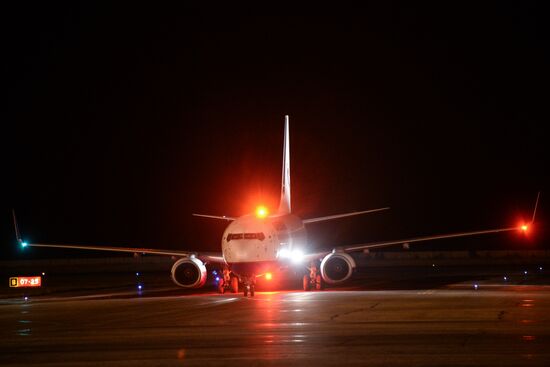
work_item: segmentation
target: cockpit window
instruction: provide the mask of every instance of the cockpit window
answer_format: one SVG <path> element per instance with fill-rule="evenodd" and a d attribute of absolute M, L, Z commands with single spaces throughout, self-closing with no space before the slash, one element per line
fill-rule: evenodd
<path fill-rule="evenodd" d="M 265 237 L 264 233 L 260 232 L 256 233 L 231 233 L 227 235 L 227 242 L 232 241 L 230 240 L 245 239 L 258 239 L 262 242 L 265 238 Z"/>
<path fill-rule="evenodd" d="M 264 234 L 260 232 L 261 233 L 245 233 L 244 235 L 244 239 L 258 239 L 261 241 L 263 241 L 265 239 L 265 235 Z"/>

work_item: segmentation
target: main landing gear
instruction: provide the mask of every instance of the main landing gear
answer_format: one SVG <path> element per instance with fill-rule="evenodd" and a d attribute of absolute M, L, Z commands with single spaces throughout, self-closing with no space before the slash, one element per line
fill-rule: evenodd
<path fill-rule="evenodd" d="M 303 276 L 303 291 L 318 290 L 323 290 L 323 284 L 321 275 L 319 273 L 317 265 L 313 261 L 308 268 L 309 272 Z"/>
<path fill-rule="evenodd" d="M 234 293 L 238 293 L 239 281 L 238 277 L 230 274 L 232 273 L 226 268 L 224 268 L 223 273 L 223 278 L 219 281 L 218 285 L 218 289 L 219 293 L 224 294 L 226 290 L 227 291 L 230 290 Z"/>
<path fill-rule="evenodd" d="M 234 276 L 231 279 L 231 289 L 233 293 L 238 293 L 239 280 L 238 277 Z"/>

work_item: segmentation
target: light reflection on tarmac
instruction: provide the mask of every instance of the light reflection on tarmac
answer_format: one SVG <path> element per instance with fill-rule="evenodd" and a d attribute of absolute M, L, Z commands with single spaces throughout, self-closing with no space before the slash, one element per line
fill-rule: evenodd
<path fill-rule="evenodd" d="M 100 298 L 73 298 L 69 295 L 40 297 L 26 301 L 5 301 L 0 304 L 0 366 L 50 365 L 75 366 L 157 366 L 234 366 L 262 365 L 329 366 L 359 365 L 378 366 L 436 366 L 479 365 L 489 366 L 550 365 L 550 288 L 543 285 L 512 285 L 496 287 L 487 281 L 476 290 L 466 284 L 454 283 L 443 287 L 399 290 L 349 290 L 314 292 L 286 291 L 258 292 L 254 298 L 245 298 L 240 294 L 201 293 L 194 295 L 179 295 Z"/>

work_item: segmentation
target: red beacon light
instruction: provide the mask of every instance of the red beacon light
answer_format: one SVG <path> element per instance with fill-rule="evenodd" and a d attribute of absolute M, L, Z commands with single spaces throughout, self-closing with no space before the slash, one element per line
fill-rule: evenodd
<path fill-rule="evenodd" d="M 521 224 L 519 228 L 520 228 L 523 233 L 526 234 L 528 233 L 530 229 L 530 225 L 534 224 L 537 210 L 539 200 L 540 196 L 540 190 L 537 194 L 537 198 L 535 204 L 532 217 L 530 222 L 528 224 L 526 223 Z"/>
<path fill-rule="evenodd" d="M 532 223 L 520 222 L 517 227 L 516 227 L 519 232 L 525 235 L 529 234 L 531 232 L 531 228 L 530 228 Z"/>
<path fill-rule="evenodd" d="M 269 272 L 265 274 L 266 281 L 267 280 L 271 280 L 272 278 L 272 273 Z"/>
<path fill-rule="evenodd" d="M 519 228 L 524 232 L 524 233 L 528 231 L 529 227 L 528 225 L 524 224 Z"/>
<path fill-rule="evenodd" d="M 269 213 L 267 208 L 264 206 L 258 206 L 255 213 L 258 218 L 262 219 L 267 217 Z"/>

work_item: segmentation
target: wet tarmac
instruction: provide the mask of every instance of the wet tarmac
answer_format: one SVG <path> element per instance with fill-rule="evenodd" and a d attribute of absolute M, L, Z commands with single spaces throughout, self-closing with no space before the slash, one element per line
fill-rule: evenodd
<path fill-rule="evenodd" d="M 264 366 L 341 366 L 346 365 L 381 366 L 487 366 L 550 365 L 550 288 L 547 277 L 541 270 L 530 269 L 535 275 L 525 274 L 519 269 L 501 269 L 486 271 L 479 269 L 377 269 L 377 274 L 359 274 L 349 286 L 317 292 L 308 292 L 281 290 L 258 292 L 254 298 L 246 298 L 239 294 L 216 294 L 210 287 L 199 292 L 179 291 L 167 283 L 140 280 L 149 290 L 136 291 L 130 278 L 112 280 L 108 287 L 96 274 L 81 292 L 53 289 L 46 294 L 28 295 L 26 300 L 18 294 L 4 294 L 0 301 L 0 366 L 211 366 Z M 93 289 L 94 278 L 98 290 Z"/>

